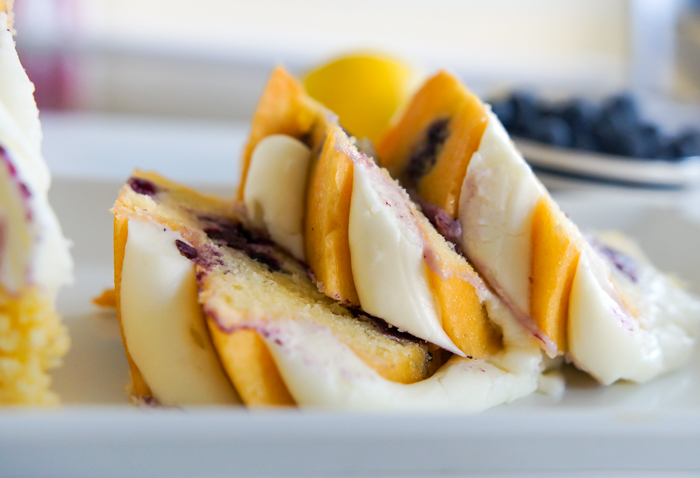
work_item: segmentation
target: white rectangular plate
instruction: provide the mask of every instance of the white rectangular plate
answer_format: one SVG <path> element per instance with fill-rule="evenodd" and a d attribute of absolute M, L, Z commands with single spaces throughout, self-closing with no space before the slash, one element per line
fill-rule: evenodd
<path fill-rule="evenodd" d="M 235 182 L 235 162 L 244 132 L 239 128 L 218 127 L 187 141 L 181 138 L 186 128 L 166 124 L 129 126 L 129 121 L 114 133 L 114 126 L 88 134 L 82 122 L 61 136 L 70 138 L 80 174 L 65 170 L 55 178 L 51 198 L 67 234 L 74 242 L 76 284 L 62 293 L 59 305 L 72 334 L 73 345 L 63 367 L 54 373 L 54 388 L 63 397 L 63 409 L 44 411 L 7 409 L 0 411 L 0 476 L 134 477 L 315 475 L 372 476 L 439 476 L 477 472 L 508 476 L 512 473 L 537 472 L 539 476 L 577 470 L 655 470 L 662 474 L 700 469 L 700 364 L 696 356 L 685 369 L 642 386 L 624 383 L 602 388 L 580 372 L 567 371 L 568 388 L 561 400 L 539 394 L 477 415 L 348 413 L 316 410 L 248 411 L 241 409 L 139 409 L 129 405 L 124 388 L 128 381 L 128 369 L 114 311 L 98 309 L 89 300 L 112 285 L 112 216 L 108 211 L 130 170 L 142 161 L 174 179 L 187 179 L 189 167 L 197 168 L 194 180 L 213 179 L 199 189 L 228 196 L 234 190 L 217 173 L 223 168 L 232 168 L 230 185 Z M 564 209 L 585 227 L 620 229 L 635 236 L 660 268 L 678 273 L 696 291 L 700 291 L 700 201 L 697 194 L 667 197 L 623 193 L 604 196 L 579 194 L 558 197 Z M 67 155 L 65 142 L 52 134 L 64 124 L 57 117 L 47 121 L 47 157 L 51 165 L 54 152 Z M 150 141 L 155 156 L 129 156 L 129 151 L 139 151 L 139 141 Z M 163 133 L 159 140 L 142 132 L 149 129 Z M 209 152 L 203 139 L 218 145 Z M 122 163 L 99 165 L 105 158 Z M 81 157 L 80 151 L 89 151 L 89 157 Z M 168 155 L 158 155 L 160 145 Z M 202 158 L 191 156 L 202 150 Z"/>

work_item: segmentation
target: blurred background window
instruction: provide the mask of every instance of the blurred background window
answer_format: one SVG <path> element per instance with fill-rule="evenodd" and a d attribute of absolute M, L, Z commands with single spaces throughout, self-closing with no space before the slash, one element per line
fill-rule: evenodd
<path fill-rule="evenodd" d="M 601 96 L 626 89 L 696 105 L 700 97 L 700 1 L 662 0 L 358 0 L 352 2 L 329 0 L 245 0 L 17 0 L 17 39 L 22 59 L 37 88 L 37 99 L 43 109 L 71 110 L 248 120 L 272 66 L 282 64 L 298 74 L 339 54 L 358 50 L 387 52 L 408 60 L 428 73 L 445 66 L 459 74 L 472 88 L 483 94 L 516 86 L 563 93 Z M 687 115 L 697 120 L 694 106 Z"/>

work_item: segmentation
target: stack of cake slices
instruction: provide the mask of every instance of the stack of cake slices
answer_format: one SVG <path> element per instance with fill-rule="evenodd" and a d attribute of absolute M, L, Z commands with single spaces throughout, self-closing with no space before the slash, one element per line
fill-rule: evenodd
<path fill-rule="evenodd" d="M 433 208 L 459 224 L 461 229 L 454 242 L 491 287 L 550 357 L 562 355 L 605 385 L 621 379 L 643 382 L 679 367 L 687 361 L 694 347 L 700 315 L 697 299 L 684 291 L 671 279 L 655 269 L 632 241 L 619 235 L 584 236 L 559 208 L 517 151 L 497 117 L 453 76 L 446 72 L 441 72 L 428 80 L 416 94 L 403 114 L 377 144 L 377 153 L 386 169 Z"/>
<path fill-rule="evenodd" d="M 584 236 L 556 205 L 509 140 L 497 118 L 453 76 L 442 71 L 426 82 L 375 146 L 344 131 L 334 114 L 308 97 L 295 79 L 280 67 L 274 71 L 255 113 L 244 154 L 239 192 L 234 201 L 210 197 L 171 182 L 154 173 L 136 172 L 122 189 L 114 207 L 115 285 L 122 335 L 131 370 L 133 400 L 171 406 L 198 404 L 292 405 L 355 409 L 398 409 L 479 411 L 529 395 L 543 385 L 543 372 L 562 355 L 606 385 L 620 379 L 642 382 L 685 364 L 693 348 L 700 319 L 700 302 L 652 267 L 636 247 L 620 236 Z"/>
<path fill-rule="evenodd" d="M 34 89 L 19 61 L 12 36 L 11 10 L 5 2 L 0 1 L 0 405 L 17 404 L 24 405 L 53 404 L 58 401 L 58 396 L 50 391 L 50 377 L 46 371 L 58 365 L 70 346 L 67 333 L 54 307 L 59 288 L 72 280 L 72 264 L 68 249 L 68 242 L 63 236 L 57 219 L 48 202 L 50 174 L 41 154 L 41 131 L 36 104 L 33 97 Z"/>

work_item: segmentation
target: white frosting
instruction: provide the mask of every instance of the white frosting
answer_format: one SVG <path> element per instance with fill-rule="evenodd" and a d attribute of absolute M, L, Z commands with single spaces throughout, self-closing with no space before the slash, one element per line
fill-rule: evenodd
<path fill-rule="evenodd" d="M 513 144 L 498 118 L 489 109 L 488 122 L 477 152 L 471 158 L 460 196 L 459 217 L 463 230 L 461 243 L 462 249 L 470 260 L 486 278 L 489 283 L 508 299 L 522 313 L 529 314 L 531 239 L 532 217 L 539 198 L 544 195 L 545 191 Z"/>
<path fill-rule="evenodd" d="M 42 136 L 38 110 L 33 96 L 34 90 L 34 85 L 28 78 L 19 60 L 11 33 L 7 30 L 7 14 L 0 11 L 0 126 L 0 142 L 20 151 L 30 165 L 33 173 L 36 190 L 47 193 L 50 183 L 50 173 L 40 153 Z"/>
<path fill-rule="evenodd" d="M 606 385 L 622 378 L 641 382 L 678 367 L 687 361 L 693 346 L 698 315 L 697 302 L 648 264 L 641 261 L 639 283 L 635 284 L 621 276 L 615 283 L 623 288 L 628 301 L 641 312 L 638 319 L 631 317 L 609 277 L 617 271 L 589 246 L 585 247 L 576 272 L 570 299 L 568 339 L 570 350 L 569 359 Z M 461 245 L 466 254 L 493 287 L 527 322 L 529 318 L 529 287 L 532 215 L 539 199 L 546 193 L 510 140 L 505 130 L 493 113 L 489 112 L 489 121 L 479 148 L 471 159 L 461 193 L 459 215 L 463 230 Z"/>
<path fill-rule="evenodd" d="M 35 284 L 44 289 L 51 295 L 55 295 L 60 287 L 72 281 L 72 262 L 69 252 L 69 243 L 64 237 L 57 219 L 49 204 L 47 195 L 51 176 L 40 152 L 41 134 L 37 108 L 33 98 L 34 86 L 29 80 L 18 59 L 13 40 L 7 28 L 7 15 L 0 12 L 0 146 L 4 149 L 8 160 L 16 172 L 13 177 L 6 164 L 0 164 L 0 188 L 3 192 L 0 196 L 0 252 L 0 282 L 11 291 L 17 291 L 26 284 Z M 22 186 L 29 192 L 28 198 L 22 192 Z"/>
<path fill-rule="evenodd" d="M 17 292 L 24 284 L 27 271 L 27 264 L 31 256 L 33 248 L 33 233 L 30 222 L 27 217 L 28 209 L 19 186 L 11 175 L 8 165 L 0 158 L 0 283 L 10 291 Z"/>
<path fill-rule="evenodd" d="M 405 219 L 398 218 L 390 203 L 379 195 L 363 163 L 354 163 L 354 171 L 349 223 L 349 239 L 352 272 L 361 306 L 368 313 L 381 318 L 392 325 L 459 355 L 464 355 L 451 340 L 442 327 L 439 309 L 428 282 L 428 269 L 423 256 L 424 239 L 419 236 L 420 231 L 410 227 Z"/>
<path fill-rule="evenodd" d="M 483 360 L 471 360 L 454 356 L 430 378 L 413 384 L 402 384 L 386 380 L 362 361 L 345 345 L 327 329 L 311 323 L 298 321 L 277 321 L 274 334 L 267 334 L 265 339 L 288 389 L 299 405 L 348 409 L 411 410 L 433 411 L 450 410 L 476 412 L 526 396 L 537 390 L 542 358 L 539 348 L 499 301 L 490 301 L 486 303 L 492 318 L 503 329 L 505 348 L 500 353 Z"/>
<path fill-rule="evenodd" d="M 175 406 L 197 404 L 234 404 L 240 402 L 220 363 L 211 341 L 197 296 L 197 289 L 193 263 L 181 255 L 174 241 L 183 239 L 179 234 L 156 224 L 130 218 L 122 272 L 120 311 L 126 346 L 157 401 L 161 404 Z"/>
<path fill-rule="evenodd" d="M 300 260 L 305 260 L 303 242 L 303 226 L 307 177 L 310 158 L 310 149 L 298 140 L 286 135 L 271 135 L 260 141 L 252 154 L 244 191 L 244 200 L 249 216 L 256 226 L 267 229 L 272 240 L 286 249 Z"/>
<path fill-rule="evenodd" d="M 636 283 L 621 274 L 591 247 L 587 245 L 580 258 L 572 288 L 569 312 L 569 356 L 578 367 L 586 371 L 606 385 L 622 379 L 644 382 L 658 375 L 678 368 L 689 359 L 696 340 L 700 318 L 700 302 L 644 261 L 638 261 L 635 271 Z M 620 293 L 611 280 L 611 270 L 618 286 L 632 307 L 638 308 L 638 317 L 634 318 L 620 298 Z"/>

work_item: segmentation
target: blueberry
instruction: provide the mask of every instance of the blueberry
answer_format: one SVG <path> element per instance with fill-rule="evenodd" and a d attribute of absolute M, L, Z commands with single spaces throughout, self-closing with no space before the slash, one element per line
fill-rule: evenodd
<path fill-rule="evenodd" d="M 597 151 L 601 149 L 600 144 L 596 136 L 591 132 L 580 130 L 572 129 L 572 133 L 573 137 L 572 146 L 575 149 L 586 151 Z"/>
<path fill-rule="evenodd" d="M 662 136 L 657 126 L 650 124 L 643 124 L 639 126 L 637 134 L 641 137 L 642 145 L 642 149 L 639 153 L 638 157 L 642 158 L 651 159 L 659 158 L 661 152 L 662 142 Z"/>
<path fill-rule="evenodd" d="M 510 131 L 515 121 L 515 109 L 514 102 L 511 97 L 503 100 L 498 101 L 492 104 L 492 111 L 498 118 L 506 129 L 506 130 Z"/>
<path fill-rule="evenodd" d="M 592 135 L 594 125 L 600 115 L 600 107 L 593 102 L 583 99 L 574 99 L 562 105 L 560 117 L 569 123 L 575 135 L 577 134 L 585 136 L 585 134 Z"/>
<path fill-rule="evenodd" d="M 540 113 L 536 96 L 532 92 L 524 91 L 517 91 L 512 94 L 511 99 L 513 106 L 513 117 L 512 132 L 516 135 L 527 136 L 530 125 L 540 117 Z"/>
<path fill-rule="evenodd" d="M 158 193 L 158 187 L 152 182 L 141 178 L 133 177 L 128 180 L 129 185 L 136 193 L 153 197 Z"/>
<path fill-rule="evenodd" d="M 700 131 L 694 130 L 688 130 L 679 134 L 672 142 L 674 157 L 681 158 L 691 156 L 696 156 L 700 155 Z"/>
<path fill-rule="evenodd" d="M 512 93 L 511 97 L 515 110 L 516 117 L 523 114 L 527 115 L 538 112 L 538 100 L 536 96 L 533 92 L 525 90 L 517 90 Z"/>
<path fill-rule="evenodd" d="M 624 130 L 619 133 L 619 137 L 614 146 L 610 152 L 614 154 L 636 158 L 641 158 L 645 157 L 644 151 L 646 150 L 646 142 L 643 136 L 636 129 L 630 129 L 628 130 Z"/>
<path fill-rule="evenodd" d="M 662 137 L 661 142 L 657 156 L 657 158 L 667 160 L 672 160 L 676 159 L 676 155 L 674 147 L 674 142 L 672 138 Z"/>
<path fill-rule="evenodd" d="M 406 173 L 409 187 L 413 187 L 424 176 L 434 167 L 437 160 L 437 156 L 441 147 L 449 136 L 449 120 L 444 118 L 435 120 L 426 130 L 424 138 L 410 156 Z"/>
<path fill-rule="evenodd" d="M 602 118 L 611 122 L 621 128 L 636 125 L 640 122 L 640 118 L 637 104 L 631 94 L 619 94 L 611 97 L 604 102 L 601 114 Z"/>
<path fill-rule="evenodd" d="M 573 142 L 573 138 L 571 128 L 567 122 L 560 118 L 555 116 L 543 116 L 530 125 L 528 137 L 534 140 L 560 147 L 570 147 Z"/>
<path fill-rule="evenodd" d="M 197 250 L 192 246 L 176 238 L 175 243 L 177 248 L 182 256 L 186 257 L 188 259 L 193 260 L 197 259 L 198 255 Z"/>
<path fill-rule="evenodd" d="M 638 133 L 638 129 L 633 126 L 616 123 L 610 117 L 604 117 L 597 122 L 595 126 L 595 135 L 600 144 L 600 151 L 610 154 L 636 157 L 643 150 L 642 139 Z"/>
<path fill-rule="evenodd" d="M 548 102 L 543 100 L 536 103 L 536 107 L 538 112 L 541 116 L 551 116 L 562 117 L 564 107 L 561 103 L 555 102 Z"/>

